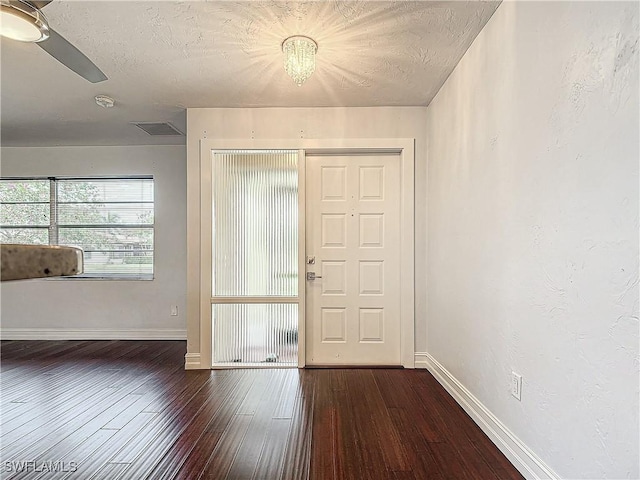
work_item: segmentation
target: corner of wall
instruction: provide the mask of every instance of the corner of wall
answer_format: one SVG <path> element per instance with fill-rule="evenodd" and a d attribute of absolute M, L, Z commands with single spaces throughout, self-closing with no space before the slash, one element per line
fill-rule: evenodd
<path fill-rule="evenodd" d="M 427 352 L 416 353 L 416 368 L 427 369 L 483 431 L 525 478 L 530 479 L 541 479 L 560 480 L 559 476 L 548 466 L 525 444 L 516 436 L 483 404 L 457 379 L 433 357 Z"/>

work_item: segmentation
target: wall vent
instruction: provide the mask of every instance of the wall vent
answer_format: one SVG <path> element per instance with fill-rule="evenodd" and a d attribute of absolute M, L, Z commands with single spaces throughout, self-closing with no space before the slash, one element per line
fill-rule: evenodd
<path fill-rule="evenodd" d="M 152 136 L 181 136 L 184 134 L 175 127 L 169 123 L 163 122 L 131 122 L 136 126 L 144 131 L 148 134 Z"/>

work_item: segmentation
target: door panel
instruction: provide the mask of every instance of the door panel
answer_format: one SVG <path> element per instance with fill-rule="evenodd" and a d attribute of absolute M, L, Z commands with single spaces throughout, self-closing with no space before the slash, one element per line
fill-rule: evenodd
<path fill-rule="evenodd" d="M 306 254 L 314 263 L 307 263 L 307 272 L 315 272 L 316 279 L 307 281 L 306 301 L 307 309 L 307 364 L 315 365 L 400 365 L 400 234 L 400 156 L 390 155 L 313 156 L 306 156 Z"/>

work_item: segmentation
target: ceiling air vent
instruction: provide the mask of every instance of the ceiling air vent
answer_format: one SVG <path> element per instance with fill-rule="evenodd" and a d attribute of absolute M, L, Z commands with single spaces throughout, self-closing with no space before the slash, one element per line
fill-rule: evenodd
<path fill-rule="evenodd" d="M 181 136 L 184 134 L 178 130 L 172 125 L 169 123 L 147 122 L 133 122 L 133 125 L 137 126 L 148 134 L 152 136 Z"/>

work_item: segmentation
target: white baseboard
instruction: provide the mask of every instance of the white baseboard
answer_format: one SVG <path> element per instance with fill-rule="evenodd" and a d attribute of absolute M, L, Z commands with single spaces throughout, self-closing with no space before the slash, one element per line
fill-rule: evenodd
<path fill-rule="evenodd" d="M 414 362 L 416 370 L 417 369 L 426 369 L 428 368 L 428 364 L 426 356 L 427 354 L 425 353 L 417 352 L 416 351 L 414 359 L 415 358 Z"/>
<path fill-rule="evenodd" d="M 50 329 L 34 328 L 30 329 L 16 328 L 0 328 L 0 339 L 5 340 L 186 340 L 186 330 L 180 329 Z"/>
<path fill-rule="evenodd" d="M 460 405 L 526 479 L 544 479 L 559 480 L 559 476 L 550 468 L 530 449 L 517 437 L 463 385 L 445 368 L 427 352 L 415 353 L 415 360 L 416 368 L 426 368 Z"/>
<path fill-rule="evenodd" d="M 200 353 L 186 353 L 185 356 L 185 369 L 188 370 L 201 369 L 201 357 Z"/>

